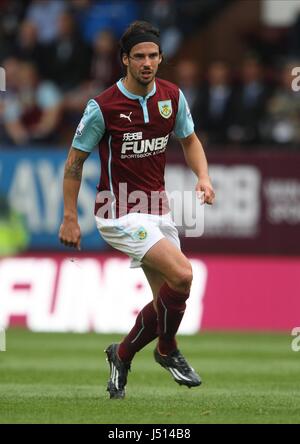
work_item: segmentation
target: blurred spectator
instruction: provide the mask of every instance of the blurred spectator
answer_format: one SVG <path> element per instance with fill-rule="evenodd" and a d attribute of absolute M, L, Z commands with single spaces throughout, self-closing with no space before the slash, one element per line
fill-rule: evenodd
<path fill-rule="evenodd" d="M 215 17 L 216 13 L 222 8 L 225 3 L 224 0 L 163 0 L 143 1 L 143 18 L 152 23 L 160 29 L 162 46 L 163 51 L 167 58 L 173 57 L 178 49 L 184 38 L 196 32 L 198 32 L 202 25 L 210 19 L 210 17 Z"/>
<path fill-rule="evenodd" d="M 3 121 L 4 119 L 4 126 L 9 142 L 19 145 L 37 142 L 52 142 L 56 141 L 57 131 L 60 114 L 61 95 L 55 85 L 50 82 L 40 80 L 37 69 L 34 65 L 28 62 L 20 62 L 17 77 L 17 87 L 13 94 L 5 94 Z"/>
<path fill-rule="evenodd" d="M 81 12 L 85 10 L 86 8 L 90 7 L 92 1 L 95 1 L 93 0 L 69 0 L 68 3 L 69 3 L 68 7 L 70 10 L 70 8 L 75 11 Z"/>
<path fill-rule="evenodd" d="M 281 84 L 274 92 L 267 105 L 266 120 L 265 119 L 264 133 L 266 141 L 273 142 L 280 144 L 299 143 L 300 141 L 300 92 L 293 91 L 292 86 L 292 82 L 294 78 L 292 75 L 292 69 L 296 66 L 300 66 L 299 61 L 298 63 L 285 65 L 281 74 Z"/>
<path fill-rule="evenodd" d="M 138 19 L 138 15 L 140 2 L 136 0 L 99 0 L 95 2 L 89 2 L 89 6 L 81 0 L 80 3 L 80 7 L 83 13 L 78 16 L 83 37 L 87 43 L 92 43 L 99 32 L 108 29 L 110 29 L 119 39 L 127 26 L 133 21 Z M 74 7 L 75 1 L 73 1 L 73 11 Z"/>
<path fill-rule="evenodd" d="M 72 10 L 73 14 L 80 16 L 81 15 L 90 8 L 91 4 L 91 0 L 69 0 L 69 4 L 68 6 L 69 10 Z"/>
<path fill-rule="evenodd" d="M 287 46 L 289 51 L 289 55 L 295 59 L 299 60 L 300 58 L 300 15 L 299 13 L 294 24 L 290 29 L 288 33 L 288 44 Z"/>
<path fill-rule="evenodd" d="M 18 0 L 1 0 L 0 5 L 0 60 L 2 60 L 10 55 L 14 42 L 14 38 L 18 31 L 18 26 L 24 15 L 28 3 L 29 2 L 25 0 L 21 2 Z"/>
<path fill-rule="evenodd" d="M 197 98 L 193 107 L 194 114 L 195 128 L 200 134 L 201 137 L 212 143 L 225 143 L 227 140 L 227 130 L 229 123 L 233 91 L 229 79 L 229 68 L 227 64 L 221 61 L 216 61 L 209 66 L 208 71 L 207 84 L 201 87 Z"/>
<path fill-rule="evenodd" d="M 91 76 L 98 90 L 103 90 L 110 86 L 113 83 L 118 80 L 121 74 L 121 65 L 119 58 L 118 44 L 112 32 L 108 30 L 104 30 L 97 35 L 92 46 L 94 51 L 92 61 Z"/>
<path fill-rule="evenodd" d="M 81 34 L 85 41 L 90 43 L 85 34 L 85 27 L 88 15 L 92 5 L 91 6 L 92 0 L 69 0 L 68 5 L 68 9 L 72 14 L 79 28 Z"/>
<path fill-rule="evenodd" d="M 66 5 L 64 0 L 33 0 L 28 9 L 27 14 L 27 19 L 35 24 L 37 28 L 38 36 L 38 40 L 43 44 L 47 44 L 53 41 L 57 37 L 58 31 L 58 20 L 61 13 L 66 9 Z"/>
<path fill-rule="evenodd" d="M 269 89 L 265 84 L 263 78 L 263 68 L 255 57 L 247 57 L 243 62 L 241 72 L 241 84 L 237 86 L 234 92 L 231 115 L 231 123 L 227 134 L 231 142 L 246 143 L 258 143 L 261 141 L 260 136 L 260 127 L 265 111 L 266 102 L 269 95 Z"/>
<path fill-rule="evenodd" d="M 29 241 L 29 236 L 22 217 L 15 211 L 11 209 L 7 200 L 3 195 L 0 195 L 0 256 L 9 256 L 20 252 L 25 250 L 28 245 Z"/>
<path fill-rule="evenodd" d="M 188 0 L 184 1 L 180 0 L 176 0 L 176 8 L 179 20 L 178 19 L 178 23 L 182 32 L 185 37 L 189 36 L 195 32 L 198 32 L 210 19 L 211 18 L 215 18 L 220 11 L 226 4 L 226 0 Z"/>
<path fill-rule="evenodd" d="M 36 25 L 34 23 L 24 19 L 19 28 L 18 33 L 14 47 L 13 54 L 20 59 L 29 61 L 36 64 L 40 72 L 43 73 L 43 71 L 45 60 L 44 54 L 45 50 L 43 46 L 38 42 Z"/>
<path fill-rule="evenodd" d="M 76 125 L 89 99 L 96 96 L 119 79 L 121 75 L 121 66 L 117 42 L 112 32 L 108 30 L 104 30 L 97 35 L 93 43 L 93 54 L 91 66 L 90 81 L 82 83 L 77 87 L 64 95 L 64 110 L 67 114 L 66 117 L 72 127 Z"/>
<path fill-rule="evenodd" d="M 193 113 L 193 109 L 198 92 L 199 87 L 198 65 L 195 61 L 187 59 L 181 59 L 178 63 L 176 67 L 176 80 L 177 84 L 184 94 L 186 98 L 192 113 Z"/>
<path fill-rule="evenodd" d="M 49 78 L 55 81 L 62 91 L 69 91 L 74 88 L 89 77 L 90 69 L 90 62 L 91 52 L 89 47 L 83 41 L 77 29 L 72 15 L 68 12 L 63 12 L 58 19 L 58 33 L 53 43 L 49 46 L 48 51 L 47 71 Z"/>
<path fill-rule="evenodd" d="M 287 34 L 285 29 L 281 27 L 263 26 L 253 32 L 247 33 L 244 35 L 246 42 L 246 44 L 250 51 L 258 55 L 259 59 L 264 61 L 264 65 L 276 68 L 276 63 L 277 65 L 279 59 L 285 56 L 288 52 L 287 38 Z"/>
<path fill-rule="evenodd" d="M 176 52 L 182 40 L 182 33 L 178 25 L 179 18 L 178 15 L 178 9 L 176 4 L 176 0 L 154 0 L 150 2 L 145 2 L 144 6 L 143 15 L 144 20 L 149 21 L 160 30 L 161 40 L 161 44 L 164 55 L 167 58 L 171 58 Z"/>

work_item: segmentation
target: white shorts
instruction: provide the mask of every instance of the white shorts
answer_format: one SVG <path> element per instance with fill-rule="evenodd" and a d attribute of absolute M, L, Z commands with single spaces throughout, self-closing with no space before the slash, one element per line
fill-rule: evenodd
<path fill-rule="evenodd" d="M 106 242 L 114 248 L 126 254 L 132 258 L 130 268 L 136 268 L 141 266 L 143 257 L 152 246 L 160 240 L 164 238 L 168 239 L 180 249 L 180 242 L 177 229 L 171 217 L 170 213 L 161 216 L 141 213 L 131 213 L 116 219 L 106 219 L 95 216 L 96 224 L 101 235 Z"/>

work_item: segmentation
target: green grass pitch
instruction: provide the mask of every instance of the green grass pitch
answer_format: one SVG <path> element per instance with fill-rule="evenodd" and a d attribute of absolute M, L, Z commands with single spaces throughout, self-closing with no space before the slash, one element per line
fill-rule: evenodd
<path fill-rule="evenodd" d="M 154 362 L 152 355 L 154 344 L 148 346 L 137 355 L 133 363 L 127 386 L 126 400 L 109 400 L 106 385 L 108 377 L 108 368 L 103 351 L 107 345 L 120 339 L 121 335 L 81 334 L 53 334 L 33 333 L 19 329 L 9 329 L 6 333 L 6 352 L 0 352 L 0 423 L 57 423 L 152 424 L 251 423 L 300 423 L 300 386 L 299 382 L 300 352 L 292 352 L 290 334 L 265 334 L 205 332 L 194 336 L 183 336 L 179 338 L 180 349 L 194 368 L 199 372 L 203 379 L 203 386 L 191 389 L 176 384 L 169 373 Z"/>

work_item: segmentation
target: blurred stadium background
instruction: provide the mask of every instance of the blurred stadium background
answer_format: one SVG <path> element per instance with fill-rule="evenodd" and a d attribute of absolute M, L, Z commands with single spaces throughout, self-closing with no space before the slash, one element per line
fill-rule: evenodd
<path fill-rule="evenodd" d="M 100 238 L 96 230 L 93 215 L 93 203 L 99 172 L 98 155 L 95 151 L 85 164 L 79 207 L 83 241 L 80 254 L 68 251 L 60 245 L 57 235 L 62 216 L 62 181 L 64 161 L 75 130 L 87 101 L 122 76 L 117 43 L 125 27 L 134 19 L 144 19 L 160 27 L 165 59 L 158 75 L 177 83 L 187 97 L 194 119 L 196 130 L 205 147 L 217 198 L 214 207 L 205 209 L 205 233 L 199 238 L 182 238 L 183 251 L 192 259 L 194 271 L 193 290 L 180 332 L 186 334 L 214 331 L 252 331 L 254 335 L 262 331 L 274 332 L 280 340 L 280 350 L 291 356 L 292 329 L 300 325 L 300 229 L 300 93 L 292 84 L 298 85 L 296 67 L 300 67 L 300 1 L 296 0 L 102 0 L 0 0 L 0 65 L 6 73 L 6 91 L 0 92 L 0 326 L 7 331 L 7 350 L 11 331 L 11 342 L 19 337 L 14 327 L 22 327 L 34 332 L 117 333 L 126 332 L 140 309 L 151 296 L 141 270 L 128 270 L 128 260 L 112 251 Z M 167 186 L 169 191 L 192 189 L 196 180 L 186 166 L 178 143 L 172 139 L 168 149 Z M 182 207 L 183 216 L 190 210 Z M 264 349 L 267 354 L 269 335 Z"/>

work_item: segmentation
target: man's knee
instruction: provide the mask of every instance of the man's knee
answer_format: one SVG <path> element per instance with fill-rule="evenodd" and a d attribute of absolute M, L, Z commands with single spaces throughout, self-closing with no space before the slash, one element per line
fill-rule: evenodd
<path fill-rule="evenodd" d="M 190 264 L 185 267 L 177 271 L 170 279 L 169 286 L 174 290 L 179 292 L 180 293 L 187 294 L 189 293 L 192 282 L 193 277 L 192 268 Z"/>

